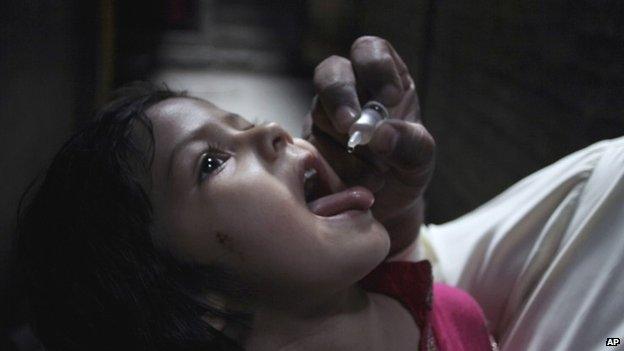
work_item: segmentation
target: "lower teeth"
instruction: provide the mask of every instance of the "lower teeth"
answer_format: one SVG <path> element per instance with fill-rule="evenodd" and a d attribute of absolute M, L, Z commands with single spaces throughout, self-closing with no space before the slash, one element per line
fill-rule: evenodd
<path fill-rule="evenodd" d="M 316 186 L 315 177 L 317 174 L 316 170 L 313 169 L 307 170 L 304 175 L 304 191 L 305 199 L 306 203 L 312 201 Z"/>

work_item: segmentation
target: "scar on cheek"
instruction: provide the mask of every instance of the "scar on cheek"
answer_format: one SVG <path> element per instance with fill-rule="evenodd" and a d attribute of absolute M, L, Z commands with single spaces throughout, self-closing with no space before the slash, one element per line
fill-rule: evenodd
<path fill-rule="evenodd" d="M 217 231 L 216 234 L 216 238 L 219 244 L 226 248 L 229 251 L 233 251 L 232 243 L 231 242 L 231 238 L 226 234 L 222 232 Z"/>
<path fill-rule="evenodd" d="M 215 236 L 218 243 L 223 247 L 229 252 L 237 255 L 242 258 L 243 258 L 242 254 L 237 250 L 236 249 L 231 238 L 231 237 L 224 233 L 219 231 L 217 231 Z"/>

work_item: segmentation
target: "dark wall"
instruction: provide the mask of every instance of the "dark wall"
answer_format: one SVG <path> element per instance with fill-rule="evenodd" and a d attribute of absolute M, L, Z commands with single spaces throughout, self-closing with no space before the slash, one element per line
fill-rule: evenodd
<path fill-rule="evenodd" d="M 455 1 L 436 1 L 433 17 L 434 23 L 425 114 L 430 129 L 438 141 L 438 166 L 428 197 L 430 219 L 435 222 L 445 221 L 466 212 L 494 196 L 517 180 L 565 155 L 601 139 L 621 136 L 624 132 L 624 44 L 624 3 L 617 1 Z"/>
<path fill-rule="evenodd" d="M 111 88 L 118 87 L 136 80 L 146 80 L 157 67 L 158 63 L 158 50 L 167 22 L 167 14 L 176 11 L 166 5 L 170 3 L 171 7 L 178 3 L 188 3 L 188 11 L 196 11 L 196 7 L 190 5 L 194 2 L 181 0 L 135 0 L 131 1 L 114 1 L 114 39 L 115 43 L 114 52 L 114 83 Z"/>
<path fill-rule="evenodd" d="M 95 62 L 96 28 L 95 10 L 89 2 L 64 2 L 21 0 L 17 1 L 3 1 L 0 7 L 0 178 L 0 280 L 0 340 L 8 324 L 16 323 L 15 317 L 19 299 L 15 297 L 15 281 L 9 281 L 9 271 L 17 205 L 21 194 L 69 134 L 78 116 L 92 113 L 95 92 Z M 0 343 L 0 348 L 7 349 L 4 343 Z"/>
<path fill-rule="evenodd" d="M 310 61 L 316 64 L 327 55 L 337 53 L 347 56 L 350 43 L 360 35 L 375 35 L 388 39 L 407 63 L 417 83 L 425 123 L 438 142 L 437 167 L 427 195 L 427 221 L 439 223 L 452 219 L 471 210 L 498 194 L 516 181 L 570 153 L 602 139 L 624 135 L 624 2 L 613 0 L 604 1 L 578 0 L 527 1 L 397 0 L 388 2 L 369 0 L 323 2 L 319 0 L 310 2 L 321 6 L 320 16 L 312 21 L 312 40 L 320 47 Z"/>

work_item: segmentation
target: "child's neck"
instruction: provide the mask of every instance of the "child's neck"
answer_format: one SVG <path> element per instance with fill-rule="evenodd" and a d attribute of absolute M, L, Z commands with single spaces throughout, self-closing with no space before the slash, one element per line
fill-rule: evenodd
<path fill-rule="evenodd" d="M 411 315 L 396 301 L 383 295 L 367 293 L 356 287 L 354 287 L 321 306 L 310 306 L 307 311 L 289 311 L 261 308 L 256 311 L 252 329 L 245 343 L 245 349 L 251 351 L 280 350 L 413 350 L 417 348 L 419 340 L 419 331 Z"/>

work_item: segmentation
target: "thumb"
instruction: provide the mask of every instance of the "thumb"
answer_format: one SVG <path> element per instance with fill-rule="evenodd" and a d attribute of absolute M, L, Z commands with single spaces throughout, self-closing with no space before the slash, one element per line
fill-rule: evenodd
<path fill-rule="evenodd" d="M 435 150 L 435 140 L 422 124 L 395 119 L 391 119 L 383 122 L 377 127 L 369 144 L 370 149 L 384 159 L 396 176 L 404 185 L 412 187 L 424 187 L 428 181 L 433 169 Z"/>

